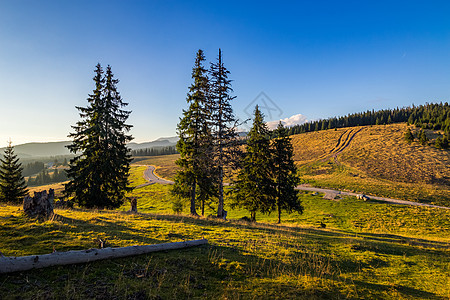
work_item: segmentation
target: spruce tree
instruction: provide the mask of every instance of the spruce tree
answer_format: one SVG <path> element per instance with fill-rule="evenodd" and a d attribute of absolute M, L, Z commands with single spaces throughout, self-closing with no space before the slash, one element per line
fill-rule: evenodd
<path fill-rule="evenodd" d="M 419 135 L 419 141 L 422 145 L 426 145 L 426 144 L 428 141 L 429 140 L 426 135 L 424 130 L 422 129 L 421 128 Z"/>
<path fill-rule="evenodd" d="M 441 137 L 439 136 L 438 136 L 435 141 L 435 147 L 439 149 L 445 148 L 443 146 L 443 141 Z"/>
<path fill-rule="evenodd" d="M 4 152 L 3 158 L 0 158 L 0 202 L 8 202 L 18 204 L 22 202 L 24 197 L 28 194 L 26 184 L 24 178 L 22 174 L 23 169 L 18 157 L 14 152 L 14 149 L 10 141 Z"/>
<path fill-rule="evenodd" d="M 198 215 L 196 211 L 196 200 L 199 195 L 202 202 L 202 213 L 204 213 L 204 202 L 214 193 L 211 168 L 212 164 L 212 142 L 210 126 L 211 128 L 211 122 L 210 103 L 208 102 L 209 88 L 209 84 L 207 76 L 207 71 L 203 66 L 205 58 L 202 50 L 198 50 L 194 66 L 192 72 L 192 78 L 194 81 L 190 87 L 187 97 L 188 109 L 183 111 L 183 115 L 178 126 L 179 141 L 177 143 L 177 150 L 180 154 L 180 158 L 175 162 L 180 168 L 175 178 L 175 182 L 172 192 L 181 197 L 190 199 L 190 211 L 191 215 Z"/>
<path fill-rule="evenodd" d="M 449 140 L 447 136 L 445 134 L 442 140 L 442 147 L 443 149 L 447 149 L 449 146 Z"/>
<path fill-rule="evenodd" d="M 272 178 L 272 163 L 269 132 L 267 126 L 264 122 L 264 118 L 257 105 L 254 114 L 253 124 L 248 134 L 247 146 L 242 163 L 242 168 L 239 172 L 236 181 L 232 187 L 233 202 L 231 206 L 244 208 L 250 212 L 252 221 L 256 221 L 256 212 L 268 213 L 274 208 L 274 200 L 276 196 L 275 184 Z"/>
<path fill-rule="evenodd" d="M 409 143 L 413 142 L 414 140 L 414 136 L 411 131 L 410 128 L 407 128 L 407 129 L 404 136 L 405 140 Z"/>
<path fill-rule="evenodd" d="M 70 180 L 65 186 L 65 193 L 66 197 L 73 196 L 73 201 L 81 206 L 89 208 L 117 208 L 124 202 L 126 192 L 131 190 L 128 186 L 128 175 L 131 156 L 126 145 L 133 138 L 127 134 L 132 126 L 125 123 L 131 111 L 122 110 L 128 103 L 124 103 L 116 87 L 118 80 L 114 78 L 110 66 L 108 66 L 104 77 L 101 65 L 97 64 L 94 77 L 95 87 L 93 93 L 89 95 L 87 107 L 77 107 L 81 118 L 73 128 L 75 132 L 68 135 L 73 139 L 72 144 L 68 146 L 69 150 L 76 155 L 70 161 L 67 175 Z"/>
<path fill-rule="evenodd" d="M 228 77 L 229 72 L 224 65 L 220 48 L 216 63 L 211 63 L 210 74 L 210 100 L 211 104 L 214 146 L 214 157 L 217 173 L 218 195 L 218 201 L 217 218 L 225 218 L 223 185 L 224 175 L 224 168 L 231 165 L 235 164 L 238 160 L 240 156 L 240 152 L 237 146 L 237 132 L 236 134 L 237 121 L 230 102 L 237 97 L 230 95 L 233 91 L 231 85 L 231 81 Z"/>
<path fill-rule="evenodd" d="M 297 171 L 293 158 L 293 147 L 286 128 L 280 122 L 277 128 L 274 132 L 275 137 L 272 143 L 272 152 L 273 154 L 272 159 L 273 173 L 276 191 L 276 206 L 278 214 L 278 223 L 281 223 L 281 211 L 285 210 L 290 213 L 294 211 L 301 213 L 304 211 L 298 196 L 298 191 L 294 188 L 301 182 L 296 173 Z"/>

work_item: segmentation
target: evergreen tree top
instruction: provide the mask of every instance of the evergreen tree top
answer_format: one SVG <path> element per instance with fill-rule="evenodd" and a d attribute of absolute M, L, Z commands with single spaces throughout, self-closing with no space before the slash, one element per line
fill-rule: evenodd
<path fill-rule="evenodd" d="M 20 203 L 23 199 L 23 198 L 27 193 L 26 186 L 24 178 L 22 174 L 23 169 L 18 157 L 14 152 L 14 149 L 10 140 L 5 150 L 2 158 L 0 158 L 0 202 L 9 202 Z"/>
<path fill-rule="evenodd" d="M 254 116 L 253 125 L 249 132 L 248 137 L 249 135 L 249 139 L 257 137 L 258 138 L 267 138 L 269 133 L 269 130 L 266 123 L 264 121 L 264 114 L 259 110 L 259 106 L 257 104 L 254 112 Z"/>

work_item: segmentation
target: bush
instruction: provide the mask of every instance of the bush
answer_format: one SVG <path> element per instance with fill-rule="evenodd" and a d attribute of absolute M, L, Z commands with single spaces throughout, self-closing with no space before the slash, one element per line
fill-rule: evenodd
<path fill-rule="evenodd" d="M 175 214 L 179 214 L 182 213 L 183 209 L 183 204 L 181 200 L 181 199 L 178 198 L 173 201 L 172 209 Z"/>
<path fill-rule="evenodd" d="M 414 141 L 414 136 L 411 131 L 410 128 L 408 128 L 405 133 L 404 137 L 407 142 L 410 143 L 413 141 Z"/>

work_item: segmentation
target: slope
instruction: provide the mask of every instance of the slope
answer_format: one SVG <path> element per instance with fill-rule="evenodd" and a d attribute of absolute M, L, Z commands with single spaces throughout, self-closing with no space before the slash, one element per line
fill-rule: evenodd
<path fill-rule="evenodd" d="M 296 135 L 292 136 L 296 163 L 300 170 L 300 174 L 305 181 L 315 186 L 329 187 L 409 200 L 434 203 L 446 206 L 450 205 L 450 151 L 437 149 L 428 145 L 424 146 L 416 142 L 409 144 L 403 139 L 407 124 L 394 124 L 392 125 L 366 126 L 314 132 Z M 431 139 L 436 138 L 436 133 L 427 129 L 427 136 Z M 414 132 L 418 130 L 411 127 Z"/>

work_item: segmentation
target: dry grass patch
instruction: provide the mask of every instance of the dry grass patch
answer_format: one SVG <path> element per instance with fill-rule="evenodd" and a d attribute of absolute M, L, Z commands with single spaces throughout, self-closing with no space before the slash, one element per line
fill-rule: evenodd
<path fill-rule="evenodd" d="M 416 142 L 409 144 L 403 138 L 407 124 L 394 124 L 392 125 L 366 126 L 324 131 L 295 135 L 293 139 L 296 163 L 299 167 L 299 173 L 304 181 L 320 186 L 361 192 L 376 195 L 415 201 L 429 202 L 450 207 L 450 151 L 437 149 L 430 146 L 423 146 Z M 431 132 L 426 133 L 432 138 Z"/>

